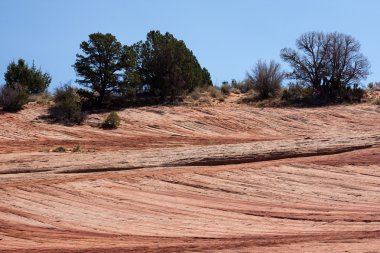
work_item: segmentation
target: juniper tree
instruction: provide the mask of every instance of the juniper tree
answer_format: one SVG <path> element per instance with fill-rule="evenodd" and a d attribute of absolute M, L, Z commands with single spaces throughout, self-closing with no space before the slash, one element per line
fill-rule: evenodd
<path fill-rule="evenodd" d="M 25 92 L 29 94 L 38 94 L 46 91 L 52 79 L 49 73 L 44 73 L 41 69 L 37 69 L 33 61 L 31 68 L 26 63 L 24 59 L 19 59 L 17 63 L 13 61 L 8 65 L 7 70 L 4 75 L 5 83 L 6 81 L 6 86 L 10 86 L 18 90 L 21 87 L 14 87 L 17 85 L 21 85 Z"/>
<path fill-rule="evenodd" d="M 152 31 L 147 34 L 147 38 L 145 42 L 141 42 L 135 45 L 138 51 L 139 65 L 139 72 L 143 83 L 150 86 L 151 92 L 160 96 L 164 100 L 168 95 L 172 101 L 177 96 L 192 90 L 197 87 L 202 86 L 207 86 L 212 84 L 209 72 L 204 68 L 202 68 L 191 50 L 188 49 L 184 41 L 176 39 L 172 34 L 168 33 L 162 34 L 158 31 Z"/>
<path fill-rule="evenodd" d="M 89 41 L 84 41 L 80 44 L 80 48 L 83 52 L 83 54 L 76 54 L 77 59 L 74 65 L 73 65 L 78 76 L 83 78 L 77 80 L 78 83 L 99 93 L 97 101 L 98 106 L 102 105 L 105 97 L 112 91 L 117 91 L 122 83 L 121 77 L 122 63 L 121 65 L 122 48 L 122 44 L 117 41 L 116 37 L 109 33 L 105 34 L 99 33 L 94 33 L 89 35 Z"/>

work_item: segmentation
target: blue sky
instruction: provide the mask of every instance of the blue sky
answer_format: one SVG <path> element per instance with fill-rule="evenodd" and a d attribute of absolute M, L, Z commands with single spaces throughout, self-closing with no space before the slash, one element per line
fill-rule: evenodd
<path fill-rule="evenodd" d="M 9 62 L 23 57 L 29 64 L 34 60 L 37 66 L 50 73 L 53 78 L 52 87 L 71 81 L 75 82 L 76 76 L 72 66 L 81 41 L 87 40 L 89 34 L 96 32 L 112 33 L 124 44 L 130 44 L 145 39 L 146 33 L 151 30 L 169 31 L 179 39 L 183 39 L 197 57 L 201 65 L 209 69 L 213 81 L 219 84 L 224 80 L 243 79 L 247 70 L 259 59 L 280 61 L 286 70 L 286 65 L 279 58 L 279 51 L 285 47 L 294 47 L 295 39 L 305 32 L 312 31 L 320 31 L 329 32 L 336 31 L 352 35 L 362 44 L 362 51 L 370 60 L 372 73 L 364 83 L 380 80 L 380 20 L 379 15 L 380 1 L 376 0 L 285 0 L 133 0 L 9 0 L 0 0 L 0 82 L 3 83 L 3 75 Z"/>

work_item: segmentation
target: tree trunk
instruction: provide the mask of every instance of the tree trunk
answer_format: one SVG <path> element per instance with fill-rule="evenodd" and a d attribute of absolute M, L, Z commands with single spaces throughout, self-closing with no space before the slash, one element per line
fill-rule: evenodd
<path fill-rule="evenodd" d="M 105 95 L 106 89 L 106 84 L 102 84 L 102 87 L 99 93 L 98 101 L 97 102 L 97 106 L 101 107 L 102 106 Z"/>

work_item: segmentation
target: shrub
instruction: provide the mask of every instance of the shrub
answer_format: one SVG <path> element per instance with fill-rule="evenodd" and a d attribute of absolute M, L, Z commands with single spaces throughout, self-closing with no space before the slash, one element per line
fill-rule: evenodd
<path fill-rule="evenodd" d="M 211 104 L 211 99 L 207 96 L 201 96 L 199 100 L 199 103 L 206 104 Z"/>
<path fill-rule="evenodd" d="M 281 89 L 281 84 L 285 76 L 281 70 L 280 65 L 274 61 L 272 61 L 268 64 L 265 62 L 259 61 L 251 71 L 250 73 L 247 73 L 247 81 L 250 82 L 253 88 L 258 94 L 261 99 L 265 99 L 269 98 L 274 97 L 278 94 Z"/>
<path fill-rule="evenodd" d="M 19 59 L 17 63 L 12 62 L 8 65 L 6 73 L 4 74 L 4 78 L 8 86 L 12 86 L 16 84 L 21 85 L 28 94 L 38 94 L 44 92 L 48 87 L 51 82 L 51 76 L 47 73 L 43 73 L 41 69 L 37 69 L 34 63 L 30 68 L 23 59 Z"/>
<path fill-rule="evenodd" d="M 24 89 L 21 85 L 17 84 L 15 84 L 12 86 L 4 85 L 4 86 L 0 88 L 0 107 L 2 107 L 4 111 L 10 112 L 14 112 L 18 111 L 22 109 L 23 105 L 27 103 L 28 96 Z"/>
<path fill-rule="evenodd" d="M 372 82 L 368 84 L 368 88 L 372 90 L 380 90 L 380 82 Z"/>
<path fill-rule="evenodd" d="M 231 90 L 231 86 L 226 82 L 222 85 L 221 89 L 221 93 L 222 91 L 223 95 L 228 96 L 230 94 Z"/>
<path fill-rule="evenodd" d="M 201 96 L 201 91 L 199 87 L 196 88 L 189 94 L 192 99 L 195 100 L 199 100 L 199 99 Z"/>
<path fill-rule="evenodd" d="M 108 129 L 116 129 L 120 124 L 121 120 L 119 116 L 116 112 L 111 112 L 106 118 L 102 124 L 102 127 Z"/>
<path fill-rule="evenodd" d="M 62 153 L 66 152 L 66 148 L 65 148 L 61 146 L 62 147 L 58 147 L 52 150 L 52 152 L 55 152 Z"/>
<path fill-rule="evenodd" d="M 281 96 L 281 99 L 289 104 L 308 105 L 321 105 L 334 103 L 349 102 L 349 103 L 356 102 L 360 102 L 365 94 L 364 90 L 358 87 L 350 88 L 352 87 L 343 87 L 336 93 L 334 97 L 329 97 L 321 98 L 320 96 L 311 85 L 308 85 L 301 82 L 297 82 L 299 83 L 291 84 L 287 87 L 289 88 L 284 89 Z"/>
<path fill-rule="evenodd" d="M 375 105 L 380 105 L 380 97 L 379 97 L 375 99 L 374 99 L 372 103 Z"/>
<path fill-rule="evenodd" d="M 353 88 L 349 87 L 345 89 L 344 88 L 343 95 L 341 98 L 342 101 L 355 102 L 361 102 L 365 94 L 365 90 L 359 87 L 355 87 Z"/>
<path fill-rule="evenodd" d="M 251 90 L 244 96 L 240 98 L 237 102 L 239 104 L 243 103 L 252 105 L 258 107 L 262 108 L 263 107 L 282 107 L 287 105 L 287 102 L 283 100 L 279 97 L 263 99 L 258 95 L 258 93 L 253 90 Z"/>
<path fill-rule="evenodd" d="M 80 145 L 79 144 L 75 146 L 72 151 L 75 152 L 80 152 L 81 148 L 80 150 Z"/>
<path fill-rule="evenodd" d="M 258 95 L 254 90 L 250 90 L 250 91 L 246 93 L 244 97 L 240 98 L 238 101 L 238 103 L 242 103 L 251 104 L 255 103 L 259 100 L 260 100 Z"/>
<path fill-rule="evenodd" d="M 85 115 L 82 111 L 81 100 L 80 96 L 77 94 L 77 90 L 69 85 L 65 85 L 56 89 L 54 97 L 55 105 L 52 109 L 51 112 L 52 115 L 56 120 L 61 121 L 67 124 L 78 124 L 82 123 L 85 119 Z"/>
<path fill-rule="evenodd" d="M 42 92 L 44 93 L 36 94 L 29 95 L 28 100 L 30 102 L 34 102 L 40 105 L 45 105 L 49 104 L 49 103 L 52 99 L 51 95 L 47 92 Z"/>
<path fill-rule="evenodd" d="M 222 97 L 222 93 L 221 90 L 214 86 L 209 86 L 207 90 L 208 90 L 209 94 L 212 98 L 218 98 Z"/>
<path fill-rule="evenodd" d="M 236 80 L 232 80 L 231 85 L 232 89 L 230 90 L 235 93 L 246 93 L 252 89 L 253 89 L 253 87 L 252 83 L 246 80 L 241 82 L 237 82 Z M 235 92 L 238 90 L 240 92 Z"/>
<path fill-rule="evenodd" d="M 282 100 L 287 102 L 290 104 L 301 104 L 308 103 L 313 100 L 312 97 L 312 90 L 309 88 L 300 83 L 291 83 L 293 84 L 289 84 L 288 88 L 284 89 L 282 93 L 281 98 Z"/>

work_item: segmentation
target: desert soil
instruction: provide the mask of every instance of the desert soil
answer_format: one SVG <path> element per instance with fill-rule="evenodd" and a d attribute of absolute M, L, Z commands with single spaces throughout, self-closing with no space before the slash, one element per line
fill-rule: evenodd
<path fill-rule="evenodd" d="M 158 107 L 146 107 L 121 110 L 122 125 L 116 130 L 103 130 L 97 127 L 106 113 L 91 114 L 85 125 L 71 127 L 46 122 L 43 117 L 48 112 L 46 107 L 29 104 L 26 109 L 16 114 L 0 114 L 0 252 L 250 252 L 362 252 L 371 253 L 380 252 L 380 108 L 368 104 L 314 108 L 257 108 L 241 105 Z M 68 151 L 64 153 L 51 152 L 58 147 L 65 147 Z M 70 152 L 79 144 L 80 152 Z"/>

